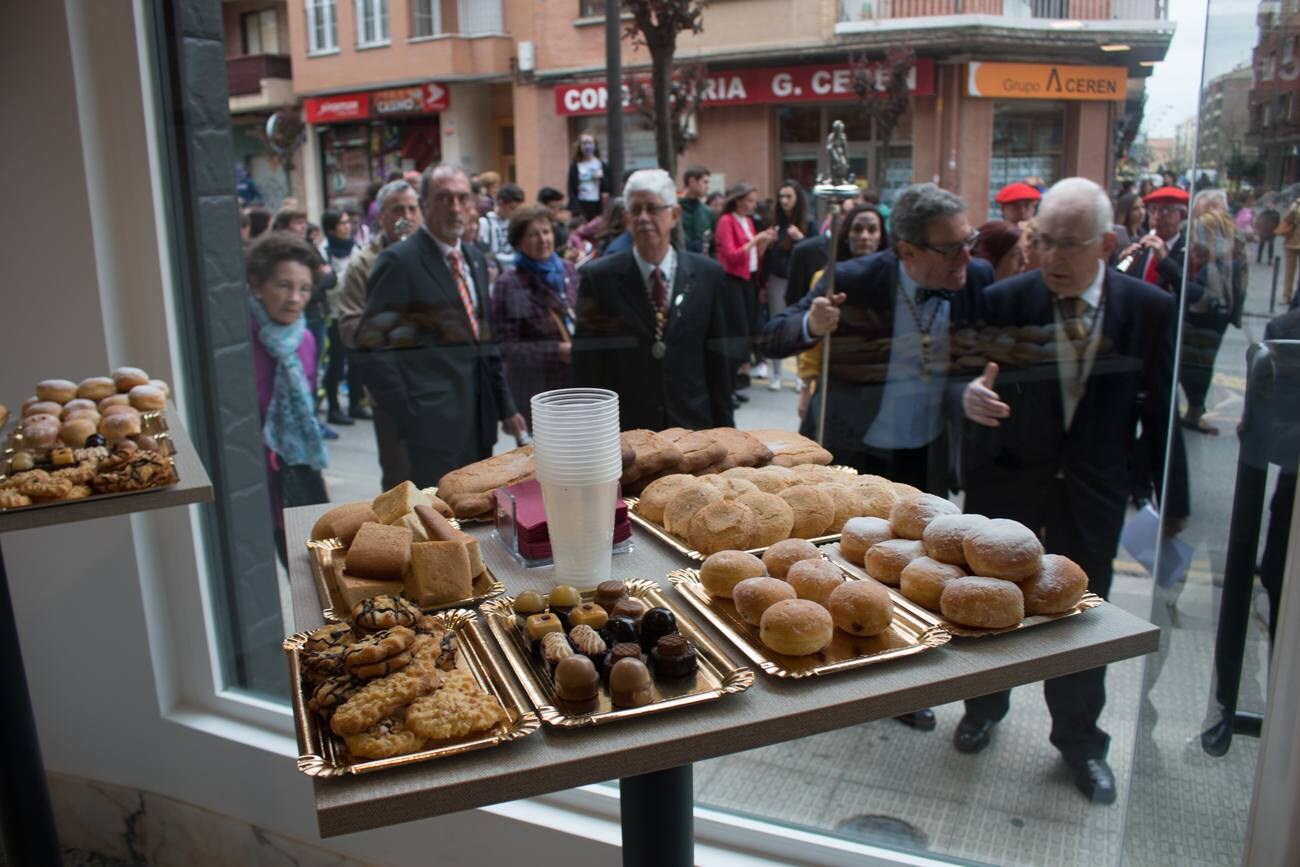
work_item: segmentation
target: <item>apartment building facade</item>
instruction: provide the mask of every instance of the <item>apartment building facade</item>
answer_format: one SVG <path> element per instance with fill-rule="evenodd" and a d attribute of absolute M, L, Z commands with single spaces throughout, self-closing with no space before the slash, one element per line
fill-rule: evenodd
<path fill-rule="evenodd" d="M 1300 57 L 1297 53 L 1300 46 L 1300 2 L 1293 0 L 1265 0 L 1258 5 L 1259 40 L 1253 52 L 1253 81 L 1249 91 L 1248 141 L 1255 145 L 1264 162 L 1264 186 L 1273 190 L 1300 182 Z"/>
<path fill-rule="evenodd" d="M 832 119 L 845 120 L 854 170 L 862 178 L 874 178 L 877 161 L 883 161 L 884 197 L 911 181 L 932 180 L 965 194 L 979 220 L 999 186 L 1012 180 L 1084 174 L 1106 184 L 1113 174 L 1115 125 L 1140 104 L 1142 80 L 1164 55 L 1173 32 L 1163 0 L 714 0 L 705 9 L 703 33 L 679 38 L 678 61 L 706 64 L 710 82 L 696 120 L 696 136 L 678 164 L 701 163 L 713 169 L 717 186 L 747 179 L 767 193 L 788 176 L 809 184 L 825 166 L 824 140 Z M 363 195 L 365 186 L 395 169 L 420 168 L 436 159 L 458 163 L 471 172 L 495 169 L 533 193 L 543 184 L 563 188 L 573 143 L 582 131 L 605 141 L 604 20 L 601 0 L 288 0 L 288 17 L 294 88 L 310 125 L 305 150 L 309 209 Z M 892 135 L 888 149 L 854 100 L 850 70 L 851 57 L 879 57 L 899 43 L 916 49 L 911 106 Z M 632 168 L 654 165 L 652 133 L 630 112 L 626 117 L 625 165 Z M 649 74 L 649 54 L 623 39 L 624 83 Z"/>

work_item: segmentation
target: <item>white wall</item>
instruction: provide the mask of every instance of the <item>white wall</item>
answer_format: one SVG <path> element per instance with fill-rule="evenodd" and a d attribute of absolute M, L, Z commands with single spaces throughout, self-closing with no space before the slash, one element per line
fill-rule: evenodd
<path fill-rule="evenodd" d="M 55 771 L 153 791 L 304 840 L 317 840 L 311 783 L 280 750 L 292 749 L 292 740 L 207 716 L 184 697 L 213 691 L 203 662 L 207 639 L 191 509 L 7 534 L 2 543 L 46 766 Z M 136 5 L 128 0 L 59 2 L 13 6 L 0 37 L 0 109 L 7 122 L 0 185 L 9 198 L 0 225 L 6 243 L 4 299 L 0 315 L 0 399 L 17 404 L 39 379 L 57 376 L 76 380 L 129 362 L 175 381 L 148 160 L 149 143 L 137 55 Z M 550 833 L 485 810 L 325 841 L 324 846 L 378 864 L 428 864 L 433 845 L 447 863 L 508 863 L 543 849 L 559 863 L 606 863 L 617 856 L 607 843 Z M 205 733 L 200 726 L 225 730 L 227 737 Z M 501 810 L 519 813 L 526 807 L 506 805 Z"/>

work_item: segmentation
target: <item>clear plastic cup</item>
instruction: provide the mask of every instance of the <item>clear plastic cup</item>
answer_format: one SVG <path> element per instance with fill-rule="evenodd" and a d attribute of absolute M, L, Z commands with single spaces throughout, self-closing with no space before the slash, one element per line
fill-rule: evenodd
<path fill-rule="evenodd" d="M 615 510 L 618 485 L 617 480 L 582 485 L 560 484 L 545 481 L 538 477 L 545 507 L 557 581 L 580 586 L 593 586 L 610 578 Z"/>

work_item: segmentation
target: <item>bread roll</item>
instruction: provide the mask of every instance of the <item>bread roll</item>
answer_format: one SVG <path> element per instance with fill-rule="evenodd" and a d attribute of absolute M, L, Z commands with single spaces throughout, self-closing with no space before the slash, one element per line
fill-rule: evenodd
<path fill-rule="evenodd" d="M 762 557 L 762 561 L 770 575 L 785 580 L 789 569 L 793 564 L 802 560 L 821 558 L 820 553 L 813 544 L 803 539 L 788 539 L 776 543 L 769 547 Z"/>
<path fill-rule="evenodd" d="M 829 645 L 833 637 L 834 625 L 830 613 L 820 605 L 809 600 L 799 599 L 789 599 L 775 602 L 763 612 L 760 622 L 760 640 L 768 647 L 778 653 L 793 656 L 802 656 L 819 652 Z"/>
<path fill-rule="evenodd" d="M 116 390 L 120 393 L 127 393 L 134 387 L 148 384 L 150 378 L 143 370 L 133 367 L 121 367 L 113 372 L 112 377 Z"/>
<path fill-rule="evenodd" d="M 972 573 L 1012 581 L 1023 581 L 1038 571 L 1043 551 L 1042 543 L 1034 532 L 1019 522 L 1007 519 L 993 519 L 969 530 L 963 539 L 963 552 Z"/>
<path fill-rule="evenodd" d="M 836 627 L 850 634 L 861 637 L 875 636 L 887 631 L 892 624 L 894 609 L 892 598 L 884 586 L 872 580 L 844 581 L 833 589 L 825 603 Z"/>
<path fill-rule="evenodd" d="M 78 384 L 76 392 L 77 397 L 91 400 L 96 402 L 116 393 L 116 388 L 112 379 L 108 377 L 89 377 Z"/>
<path fill-rule="evenodd" d="M 1088 577 L 1077 563 L 1063 555 L 1047 554 L 1042 556 L 1039 570 L 1019 585 L 1024 597 L 1025 616 L 1061 614 L 1074 609 L 1088 589 Z"/>
<path fill-rule="evenodd" d="M 941 612 L 944 617 L 958 624 L 971 627 L 997 629 L 1011 627 L 1020 623 L 1024 616 L 1024 599 L 1020 588 L 1013 582 L 987 577 L 962 577 L 949 582 L 943 590 L 941 597 Z"/>
<path fill-rule="evenodd" d="M 756 528 L 756 522 L 752 511 L 746 506 L 738 502 L 725 500 L 706 505 L 691 517 L 687 531 L 687 541 L 697 551 L 707 555 L 718 551 L 737 549 L 741 550 L 751 547 Z"/>
<path fill-rule="evenodd" d="M 807 484 L 800 484 L 785 489 L 778 494 L 792 507 L 794 518 L 791 536 L 807 539 L 822 536 L 827 530 L 835 518 L 835 504 L 831 496 L 824 491 Z"/>
<path fill-rule="evenodd" d="M 316 540 L 338 538 L 345 547 L 350 546 L 364 522 L 379 522 L 369 502 L 358 501 L 336 506 L 323 514 L 315 523 L 311 532 L 311 539 Z"/>
<path fill-rule="evenodd" d="M 837 566 L 825 559 L 818 558 L 799 561 L 793 564 L 788 571 L 786 580 L 795 590 L 798 598 L 810 600 L 824 606 L 832 591 L 846 580 Z"/>
<path fill-rule="evenodd" d="M 664 509 L 664 527 L 668 532 L 685 539 L 691 520 L 695 514 L 709 504 L 723 501 L 722 492 L 713 486 L 698 483 L 694 486 L 684 488 L 675 494 Z"/>
<path fill-rule="evenodd" d="M 966 571 L 959 566 L 940 562 L 929 557 L 920 557 L 907 564 L 901 572 L 899 590 L 907 598 L 932 611 L 939 611 L 942 591 L 949 582 L 966 575 Z"/>
<path fill-rule="evenodd" d="M 145 384 L 132 387 L 128 394 L 130 405 L 141 411 L 154 411 L 164 409 L 166 404 L 165 398 L 162 392 L 152 386 Z"/>
<path fill-rule="evenodd" d="M 65 379 L 47 379 L 37 384 L 35 389 L 36 395 L 40 400 L 54 402 L 61 405 L 76 397 L 77 387 L 75 383 Z"/>
<path fill-rule="evenodd" d="M 795 589 L 785 581 L 765 576 L 756 576 L 744 580 L 736 584 L 732 591 L 732 597 L 738 614 L 745 623 L 755 626 L 760 625 L 763 613 L 776 602 L 797 598 Z"/>
<path fill-rule="evenodd" d="M 891 527 L 895 536 L 905 539 L 920 540 L 927 525 L 938 516 L 948 514 L 959 514 L 960 510 L 956 505 L 941 497 L 924 493 L 916 493 L 901 498 L 891 509 L 890 517 Z"/>
<path fill-rule="evenodd" d="M 795 515 L 787 502 L 777 495 L 757 490 L 737 498 L 736 502 L 746 505 L 753 512 L 755 520 L 755 532 L 750 544 L 753 548 L 767 547 L 790 537 Z"/>
<path fill-rule="evenodd" d="M 635 507 L 636 513 L 656 524 L 664 525 L 664 511 L 669 501 L 683 489 L 701 484 L 696 477 L 685 474 L 671 474 L 652 481 L 643 491 Z"/>
<path fill-rule="evenodd" d="M 841 531 L 840 550 L 844 558 L 857 565 L 862 565 L 867 551 L 875 544 L 893 537 L 889 521 L 879 517 L 856 517 L 847 520 Z"/>
<path fill-rule="evenodd" d="M 763 562 L 753 555 L 741 550 L 727 550 L 714 553 L 706 558 L 700 569 L 700 580 L 706 592 L 713 596 L 727 598 L 732 598 L 734 588 L 739 582 L 766 574 Z"/>

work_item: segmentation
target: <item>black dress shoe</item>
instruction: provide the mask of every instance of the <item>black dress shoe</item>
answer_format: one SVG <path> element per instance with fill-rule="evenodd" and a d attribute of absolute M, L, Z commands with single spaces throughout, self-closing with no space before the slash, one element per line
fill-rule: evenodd
<path fill-rule="evenodd" d="M 349 407 L 349 415 L 352 419 L 361 420 L 373 420 L 373 414 L 370 410 L 363 406 Z"/>
<path fill-rule="evenodd" d="M 997 722 L 990 720 L 975 720 L 968 716 L 964 716 L 955 730 L 953 742 L 956 749 L 960 752 L 968 754 L 978 753 L 987 747 L 991 739 L 991 733 Z"/>
<path fill-rule="evenodd" d="M 742 403 L 746 403 L 749 401 L 749 397 L 738 391 L 733 393 L 732 397 L 734 402 Z"/>
<path fill-rule="evenodd" d="M 895 720 L 903 724 L 921 731 L 932 731 L 936 726 L 936 719 L 933 711 L 928 708 L 894 717 Z"/>
<path fill-rule="evenodd" d="M 354 424 L 354 420 L 340 410 L 335 408 L 328 411 L 327 418 L 327 423 L 331 425 L 344 426 L 350 426 Z"/>
<path fill-rule="evenodd" d="M 1075 786 L 1094 803 L 1105 804 L 1114 803 L 1117 797 L 1116 783 L 1113 772 L 1104 759 L 1087 759 L 1080 765 L 1071 765 L 1075 775 Z"/>

